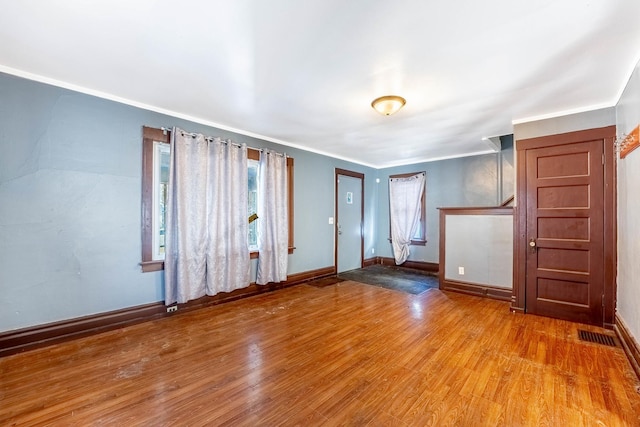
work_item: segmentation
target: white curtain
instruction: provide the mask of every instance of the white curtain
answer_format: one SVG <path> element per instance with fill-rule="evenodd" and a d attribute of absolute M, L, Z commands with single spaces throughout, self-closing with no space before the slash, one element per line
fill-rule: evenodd
<path fill-rule="evenodd" d="M 405 262 L 409 256 L 411 239 L 416 232 L 420 219 L 422 208 L 421 198 L 425 184 L 425 173 L 420 173 L 410 177 L 402 178 L 389 178 L 389 187 L 390 213 L 392 247 L 396 264 L 399 265 Z"/>
<path fill-rule="evenodd" d="M 172 134 L 166 222 L 165 275 L 165 304 L 181 303 L 207 295 L 214 295 L 222 291 L 227 292 L 248 286 L 250 281 L 250 264 L 248 244 L 247 198 L 248 184 L 246 145 L 239 146 L 218 138 L 209 139 L 200 134 L 192 135 L 174 127 Z"/>
<path fill-rule="evenodd" d="M 259 255 L 256 284 L 263 285 L 270 282 L 279 282 L 287 280 L 289 223 L 288 218 L 287 161 L 285 156 L 264 149 L 260 155 L 258 201 L 258 247 Z"/>

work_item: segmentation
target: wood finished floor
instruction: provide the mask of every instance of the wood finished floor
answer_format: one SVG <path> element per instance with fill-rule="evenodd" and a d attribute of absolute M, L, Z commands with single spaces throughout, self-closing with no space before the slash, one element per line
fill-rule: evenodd
<path fill-rule="evenodd" d="M 432 289 L 420 295 L 413 295 L 348 281 L 320 288 L 302 285 L 70 342 L 0 359 L 0 426 L 75 425 L 178 426 L 259 425 L 484 426 L 640 426 L 640 397 L 634 388 L 639 384 L 621 349 L 578 341 L 576 330 L 583 325 L 529 315 L 510 314 L 506 303 Z"/>

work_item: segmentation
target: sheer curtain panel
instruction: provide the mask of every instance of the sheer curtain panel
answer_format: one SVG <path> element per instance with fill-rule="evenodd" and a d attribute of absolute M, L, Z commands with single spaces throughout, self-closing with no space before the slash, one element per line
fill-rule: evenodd
<path fill-rule="evenodd" d="M 217 138 L 209 139 L 200 134 L 194 135 L 175 128 L 172 132 L 166 223 L 165 278 L 165 304 L 181 303 L 207 295 L 214 295 L 222 291 L 226 292 L 248 286 L 250 279 L 250 262 L 247 241 L 247 150 L 246 145 L 238 146 Z"/>
<path fill-rule="evenodd" d="M 258 204 L 258 243 L 259 257 L 256 284 L 263 285 L 270 282 L 279 282 L 287 280 L 288 254 L 288 202 L 287 161 L 285 156 L 264 149 L 260 157 Z"/>
<path fill-rule="evenodd" d="M 420 220 L 421 210 L 421 198 L 425 184 L 425 173 L 420 173 L 410 177 L 402 178 L 389 178 L 389 185 L 390 214 L 392 247 L 396 265 L 399 265 L 405 262 L 408 258 L 410 254 L 410 245 L 412 237 L 416 232 Z"/>

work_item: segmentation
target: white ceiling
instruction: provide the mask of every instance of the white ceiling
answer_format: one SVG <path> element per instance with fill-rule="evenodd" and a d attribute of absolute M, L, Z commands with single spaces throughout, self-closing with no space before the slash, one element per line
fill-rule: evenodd
<path fill-rule="evenodd" d="M 182 1 L 154 0 L 64 1 L 0 0 L 0 70 L 117 100 L 247 134 L 376 167 L 413 163 L 489 151 L 491 146 L 482 139 L 512 133 L 514 122 L 615 105 L 640 55 L 640 0 L 395 0 L 274 0 Z M 372 99 L 391 93 L 407 98 L 407 106 L 394 116 L 382 116 L 369 107 Z"/>

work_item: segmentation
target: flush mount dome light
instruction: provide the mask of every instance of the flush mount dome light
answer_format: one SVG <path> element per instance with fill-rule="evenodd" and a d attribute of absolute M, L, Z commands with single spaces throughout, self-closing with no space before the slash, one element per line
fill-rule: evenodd
<path fill-rule="evenodd" d="M 406 104 L 406 100 L 402 97 L 393 95 L 388 95 L 377 98 L 372 101 L 371 105 L 375 110 L 384 115 L 391 115 L 395 113 L 399 110 Z"/>

